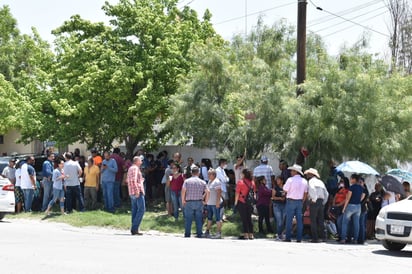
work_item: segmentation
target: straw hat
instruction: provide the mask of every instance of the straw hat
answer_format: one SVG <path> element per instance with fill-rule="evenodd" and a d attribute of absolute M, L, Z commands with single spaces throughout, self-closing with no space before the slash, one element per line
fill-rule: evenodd
<path fill-rule="evenodd" d="M 320 178 L 320 176 L 317 170 L 313 168 L 310 168 L 304 172 L 305 176 L 307 174 L 311 174 L 317 177 L 318 178 Z"/>
<path fill-rule="evenodd" d="M 303 175 L 302 168 L 300 165 L 295 164 L 292 166 L 288 167 L 288 170 L 293 170 L 301 174 L 302 175 Z"/>

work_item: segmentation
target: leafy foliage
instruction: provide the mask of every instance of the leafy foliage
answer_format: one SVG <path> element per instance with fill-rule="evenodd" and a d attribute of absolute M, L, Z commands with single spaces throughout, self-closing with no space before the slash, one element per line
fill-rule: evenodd
<path fill-rule="evenodd" d="M 168 114 L 169 96 L 177 91 L 177 77 L 190 71 L 191 61 L 187 54 L 192 43 L 205 41 L 210 37 L 216 37 L 215 33 L 209 22 L 210 15 L 206 12 L 204 21 L 199 21 L 195 12 L 187 7 L 180 11 L 176 6 L 177 1 L 146 0 L 138 1 L 121 0 L 115 6 L 107 3 L 103 8 L 108 16 L 112 18 L 110 27 L 100 23 L 94 23 L 75 16 L 53 32 L 56 36 L 56 61 L 53 67 L 53 91 L 54 97 L 50 104 L 57 120 L 49 125 L 50 138 L 64 144 L 68 144 L 80 140 L 90 147 L 95 146 L 105 149 L 110 148 L 114 139 L 125 140 L 129 155 L 139 142 L 151 148 L 157 144 L 161 136 L 154 128 L 155 124 L 163 121 Z"/>
<path fill-rule="evenodd" d="M 305 91 L 302 96 L 296 97 L 293 75 L 294 68 L 293 61 L 295 42 L 292 29 L 281 23 L 268 28 L 260 22 L 246 41 L 236 36 L 229 47 L 218 49 L 208 46 L 198 47 L 192 53 L 198 65 L 195 71 L 182 80 L 182 84 L 179 94 L 173 97 L 174 111 L 177 117 L 186 118 L 170 120 L 168 126 L 172 125 L 175 137 L 185 142 L 192 136 L 196 146 L 215 146 L 233 156 L 246 150 L 250 158 L 268 149 L 293 162 L 296 158 L 296 152 L 305 147 L 311 152 L 306 161 L 307 166 L 314 166 L 326 173 L 331 159 L 340 162 L 347 159 L 358 159 L 370 163 L 383 170 L 398 160 L 410 160 L 412 149 L 410 142 L 412 131 L 408 124 L 411 118 L 411 78 L 398 75 L 388 75 L 388 66 L 382 61 L 362 52 L 362 47 L 358 46 L 344 50 L 337 59 L 329 56 L 318 36 L 310 35 L 308 39 L 308 80 L 300 87 Z"/>

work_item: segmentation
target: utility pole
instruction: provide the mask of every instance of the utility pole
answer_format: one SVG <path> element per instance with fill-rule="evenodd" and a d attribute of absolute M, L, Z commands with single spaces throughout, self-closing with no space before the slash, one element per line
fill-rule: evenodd
<path fill-rule="evenodd" d="M 304 83 L 306 76 L 306 20 L 307 0 L 298 0 L 298 11 L 297 34 L 297 85 Z M 297 96 L 303 94 L 303 90 L 299 88 L 297 90 Z"/>

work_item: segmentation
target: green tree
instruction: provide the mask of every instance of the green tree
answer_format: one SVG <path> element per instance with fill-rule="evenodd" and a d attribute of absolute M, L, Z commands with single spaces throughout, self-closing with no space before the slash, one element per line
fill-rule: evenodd
<path fill-rule="evenodd" d="M 10 129 L 19 129 L 23 135 L 27 131 L 31 133 L 34 129 L 36 131 L 25 139 L 27 141 L 35 139 L 39 136 L 38 131 L 41 129 L 40 122 L 47 113 L 47 103 L 50 97 L 49 89 L 50 77 L 49 73 L 53 57 L 53 55 L 48 44 L 41 39 L 37 31 L 33 27 L 31 35 L 22 35 L 17 27 L 17 22 L 12 16 L 8 7 L 5 6 L 0 9 L 0 69 L 2 85 L 1 108 L 3 117 L 7 117 L 4 121 L 2 127 L 2 133 L 6 133 Z"/>
<path fill-rule="evenodd" d="M 162 136 L 155 126 L 168 116 L 170 107 L 169 96 L 175 93 L 178 85 L 177 79 L 190 70 L 192 62 L 187 55 L 193 42 L 203 42 L 216 35 L 210 23 L 210 14 L 206 12 L 203 21 L 199 21 L 196 12 L 187 7 L 182 10 L 177 9 L 177 0 L 146 0 L 136 1 L 120 0 L 115 6 L 107 3 L 103 8 L 108 16 L 112 18 L 110 27 L 100 23 L 93 23 L 74 16 L 54 32 L 57 36 L 56 42 L 57 60 L 54 69 L 53 91 L 56 99 L 51 102 L 57 121 L 52 138 L 68 144 L 78 139 L 90 146 L 97 146 L 109 149 L 114 139 L 124 140 L 130 155 L 139 142 L 149 147 L 156 145 Z M 222 43 L 218 37 L 215 41 Z"/>
<path fill-rule="evenodd" d="M 342 52 L 338 58 L 329 56 L 320 37 L 315 35 L 308 35 L 307 52 L 308 78 L 303 86 L 304 94 L 296 98 L 294 79 L 294 61 L 295 41 L 291 29 L 282 23 L 269 27 L 259 24 L 246 41 L 236 36 L 229 48 L 217 49 L 207 45 L 195 48 L 192 53 L 198 65 L 187 77 L 183 78 L 180 90 L 172 99 L 175 118 L 169 120 L 168 126 L 173 126 L 175 137 L 185 143 L 191 138 L 196 146 L 213 146 L 222 151 L 226 150 L 232 155 L 243 152 L 246 147 L 248 157 L 253 157 L 265 150 L 270 150 L 291 162 L 295 161 L 297 153 L 302 147 L 306 147 L 310 153 L 305 165 L 318 167 L 325 174 L 328 170 L 328 163 L 333 159 L 339 162 L 348 159 L 358 159 L 369 163 L 384 171 L 385 165 L 393 165 L 396 160 L 410 160 L 412 149 L 410 141 L 412 130 L 408 125 L 411 118 L 411 77 L 403 77 L 397 74 L 388 76 L 389 65 L 369 54 L 364 53 L 362 46 L 357 45 Z"/>
<path fill-rule="evenodd" d="M 184 117 L 184 119 L 170 118 L 166 126 L 173 129 L 175 139 L 185 143 L 192 138 L 195 145 L 201 147 L 214 147 L 230 156 L 246 151 L 248 156 L 254 157 L 265 149 L 283 146 L 281 135 L 283 128 L 282 116 L 277 105 L 281 105 L 292 84 L 291 74 L 294 67 L 292 60 L 294 53 L 294 40 L 290 26 L 280 22 L 272 27 L 266 27 L 260 19 L 258 25 L 245 41 L 241 36 L 235 36 L 231 44 L 224 48 L 216 48 L 211 45 L 200 45 L 192 50 L 192 57 L 197 65 L 188 76 L 183 79 L 179 93 L 172 98 L 173 110 L 177 117 Z M 274 134 L 272 128 L 276 128 L 278 133 Z"/>

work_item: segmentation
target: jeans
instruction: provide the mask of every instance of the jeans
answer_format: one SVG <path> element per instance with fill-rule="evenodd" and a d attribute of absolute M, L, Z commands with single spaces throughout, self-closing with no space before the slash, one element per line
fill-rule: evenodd
<path fill-rule="evenodd" d="M 348 227 L 350 220 L 352 220 L 353 230 L 353 236 L 355 243 L 358 239 L 359 233 L 359 222 L 361 212 L 361 208 L 360 204 L 348 204 L 345 211 L 343 216 L 341 240 L 345 240 L 347 235 Z"/>
<path fill-rule="evenodd" d="M 285 216 L 285 203 L 273 203 L 273 207 L 274 217 L 275 217 L 277 230 L 276 231 L 279 237 L 282 233 L 284 228 Z"/>
<path fill-rule="evenodd" d="M 131 217 L 131 224 L 132 222 L 131 231 L 134 232 L 139 232 L 139 228 L 145 212 L 145 196 L 141 194 L 140 194 L 138 198 L 134 195 L 130 195 L 131 203 L 131 212 L 132 210 Z"/>
<path fill-rule="evenodd" d="M 367 211 L 363 212 L 361 212 L 359 222 L 359 230 L 358 243 L 364 243 L 366 239 L 366 227 L 367 215 Z"/>
<path fill-rule="evenodd" d="M 179 208 L 182 208 L 181 202 L 182 204 L 181 197 L 181 191 L 175 192 L 177 191 L 170 191 L 171 195 L 171 199 L 173 207 L 173 217 L 174 215 L 175 219 L 178 219 L 179 212 Z"/>
<path fill-rule="evenodd" d="M 53 182 L 50 180 L 46 178 L 43 178 L 43 194 L 42 209 L 40 210 L 44 211 L 46 210 L 50 201 L 52 197 L 53 192 Z"/>
<path fill-rule="evenodd" d="M 53 197 L 48 204 L 48 207 L 52 208 L 55 203 L 56 203 L 57 199 L 60 199 L 60 201 L 64 200 L 64 190 L 62 189 L 53 189 Z M 64 209 L 64 203 L 60 202 L 60 207 Z"/>
<path fill-rule="evenodd" d="M 195 219 L 196 229 L 196 234 L 198 238 L 202 237 L 202 227 L 203 223 L 202 219 L 203 215 L 203 205 L 202 201 L 187 201 L 185 207 L 184 206 L 185 224 L 185 231 L 184 236 L 186 237 L 190 237 L 191 233 L 191 228 L 193 220 L 193 218 Z"/>
<path fill-rule="evenodd" d="M 121 181 L 115 181 L 114 184 L 113 194 L 114 198 L 114 207 L 116 208 L 120 208 L 121 204 L 120 192 L 121 190 Z"/>
<path fill-rule="evenodd" d="M 302 240 L 303 228 L 303 216 L 302 212 L 303 202 L 302 200 L 295 200 L 287 199 L 286 206 L 286 232 L 285 239 L 287 240 L 291 240 L 292 232 L 293 217 L 295 216 L 296 217 L 297 227 L 297 238 L 296 236 L 297 241 L 301 241 Z"/>
<path fill-rule="evenodd" d="M 114 198 L 113 194 L 114 190 L 114 181 L 102 181 L 103 192 L 104 206 L 106 211 L 114 213 L 115 209 L 114 208 Z"/>
<path fill-rule="evenodd" d="M 66 205 L 66 211 L 68 212 L 72 212 L 73 208 L 73 197 L 79 204 L 79 211 L 84 211 L 84 202 L 83 197 L 81 193 L 81 190 L 80 185 L 75 185 L 77 186 L 67 186 L 66 189 L 66 201 L 65 199 Z"/>
<path fill-rule="evenodd" d="M 24 211 L 27 212 L 31 212 L 31 209 L 34 197 L 34 190 L 32 189 L 22 189 L 24 196 Z"/>
<path fill-rule="evenodd" d="M 310 223 L 311 230 L 312 240 L 316 241 L 320 238 L 324 240 L 326 240 L 326 236 L 324 222 L 324 212 L 323 199 L 318 199 L 315 203 L 311 203 L 309 208 L 310 212 L 310 219 L 311 225 Z"/>

